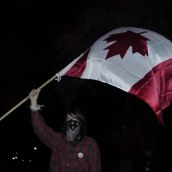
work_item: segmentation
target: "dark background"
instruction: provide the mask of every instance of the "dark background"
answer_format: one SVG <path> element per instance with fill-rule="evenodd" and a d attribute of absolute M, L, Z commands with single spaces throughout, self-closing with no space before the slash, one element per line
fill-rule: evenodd
<path fill-rule="evenodd" d="M 0 107 L 1 116 L 9 110 L 20 101 L 27 96 L 31 89 L 36 88 L 42 84 L 84 51 L 96 41 L 99 37 L 113 29 L 124 26 L 132 26 L 150 29 L 159 33 L 172 40 L 172 25 L 170 17 L 171 11 L 171 2 L 159 0 L 140 1 L 136 0 L 129 1 L 125 0 L 110 0 L 54 1 L 43 1 L 23 0 L 13 1 L 7 0 L 4 2 L 0 2 L 0 75 L 1 82 L 0 89 L 1 100 Z M 88 124 L 88 134 L 96 139 L 100 147 L 102 158 L 103 171 L 139 172 L 146 171 L 162 172 L 172 169 L 170 158 L 166 158 L 171 155 L 171 127 L 172 117 L 170 116 L 172 111 L 171 106 L 164 111 L 165 126 L 160 125 L 152 111 L 144 102 L 113 87 L 94 81 L 82 80 L 71 78 L 63 77 L 60 83 L 56 81 L 52 82 L 42 90 L 39 102 L 45 105 L 43 115 L 48 124 L 56 130 L 60 128 L 66 108 L 72 104 L 78 104 L 83 108 Z M 29 102 L 26 102 L 2 121 L 0 123 L 0 172 L 17 171 L 33 171 L 38 170 L 44 172 L 48 172 L 50 150 L 43 145 L 33 133 L 30 121 L 30 115 Z"/>

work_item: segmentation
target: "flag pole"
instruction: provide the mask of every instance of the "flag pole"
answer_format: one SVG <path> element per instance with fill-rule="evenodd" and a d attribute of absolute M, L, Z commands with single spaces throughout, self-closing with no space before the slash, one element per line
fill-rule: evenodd
<path fill-rule="evenodd" d="M 36 89 L 39 90 L 40 90 L 47 85 L 52 81 L 57 78 L 57 81 L 60 81 L 60 77 L 64 75 L 78 60 L 82 55 L 82 54 L 77 58 L 75 59 L 61 70 L 61 71 L 57 73 L 53 76 L 40 86 Z M 26 97 L 17 104 L 3 115 L 3 116 L 0 117 L 0 122 L 15 110 L 29 99 L 29 96 Z"/>
<path fill-rule="evenodd" d="M 7 112 L 1 117 L 0 116 L 0 121 L 1 121 L 15 110 L 29 99 L 29 96 L 26 97 L 17 104 Z M 52 77 L 40 86 L 36 89 L 39 90 L 46 86 L 47 85 L 57 77 L 57 75 L 55 75 Z"/>

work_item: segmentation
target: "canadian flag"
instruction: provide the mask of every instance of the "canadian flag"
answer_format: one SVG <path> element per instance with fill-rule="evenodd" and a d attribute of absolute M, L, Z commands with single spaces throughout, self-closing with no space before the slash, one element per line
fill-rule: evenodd
<path fill-rule="evenodd" d="M 172 101 L 172 42 L 163 36 L 153 31 L 141 28 L 127 27 L 123 27 L 121 28 L 117 28 L 106 34 L 96 41 L 87 51 L 82 54 L 70 64 L 61 71 L 61 75 L 65 75 L 73 77 L 78 77 L 84 79 L 88 79 L 97 80 L 109 84 L 118 88 L 122 90 L 135 95 L 146 102 L 153 110 L 157 116 L 160 121 L 163 122 L 162 114 L 162 110 L 168 107 Z"/>

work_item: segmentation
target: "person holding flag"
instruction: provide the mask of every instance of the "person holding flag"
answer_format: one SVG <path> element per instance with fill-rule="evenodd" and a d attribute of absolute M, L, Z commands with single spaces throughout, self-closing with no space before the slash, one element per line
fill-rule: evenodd
<path fill-rule="evenodd" d="M 80 110 L 77 108 L 72 108 L 67 114 L 64 123 L 63 132 L 58 132 L 54 131 L 51 127 L 46 124 L 43 118 L 40 113 L 41 107 L 37 102 L 40 90 L 33 89 L 29 94 L 31 114 L 31 120 L 33 127 L 35 133 L 44 144 L 48 146 L 51 150 L 50 168 L 49 171 L 52 172 L 66 172 L 64 171 L 73 172 L 101 172 L 101 160 L 100 151 L 97 142 L 93 138 L 86 136 L 86 121 Z"/>

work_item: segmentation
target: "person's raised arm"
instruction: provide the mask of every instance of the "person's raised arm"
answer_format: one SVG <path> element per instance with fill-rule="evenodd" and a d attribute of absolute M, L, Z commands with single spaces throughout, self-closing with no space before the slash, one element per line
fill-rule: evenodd
<path fill-rule="evenodd" d="M 34 130 L 35 134 L 38 136 L 41 141 L 49 147 L 51 148 L 59 144 L 59 142 L 61 135 L 53 130 L 53 129 L 46 124 L 39 111 L 41 110 L 42 105 L 39 105 L 38 103 L 38 99 L 40 91 L 40 90 L 33 89 L 29 94 L 30 102 L 30 106 L 32 119 L 32 123 Z"/>

